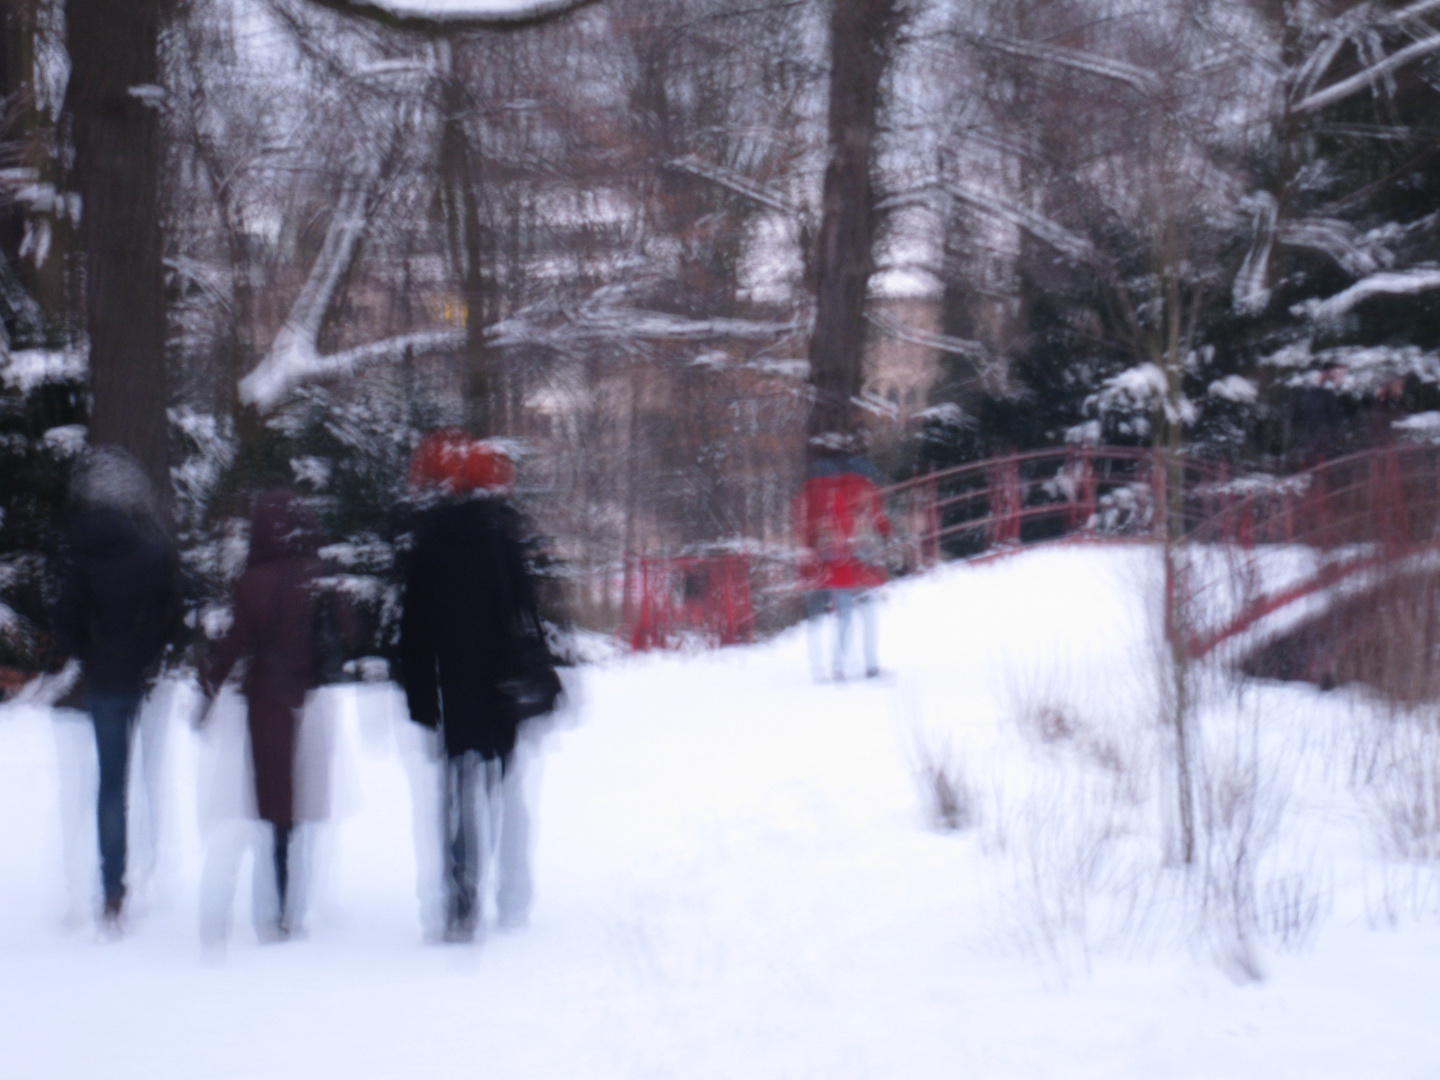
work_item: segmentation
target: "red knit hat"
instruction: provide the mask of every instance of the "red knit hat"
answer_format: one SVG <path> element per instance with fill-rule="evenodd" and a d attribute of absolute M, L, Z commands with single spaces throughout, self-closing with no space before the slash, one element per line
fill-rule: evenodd
<path fill-rule="evenodd" d="M 469 446 L 462 474 L 458 481 L 458 491 L 480 490 L 495 491 L 506 489 L 513 484 L 515 473 L 513 462 L 505 452 L 494 445 L 483 441 L 474 441 Z"/>
<path fill-rule="evenodd" d="M 507 454 L 492 444 L 474 439 L 461 428 L 448 427 L 435 430 L 425 436 L 415 450 L 410 466 L 409 481 L 412 490 L 439 487 L 457 494 L 477 490 L 498 490 L 509 486 L 514 480 L 514 466 Z"/>

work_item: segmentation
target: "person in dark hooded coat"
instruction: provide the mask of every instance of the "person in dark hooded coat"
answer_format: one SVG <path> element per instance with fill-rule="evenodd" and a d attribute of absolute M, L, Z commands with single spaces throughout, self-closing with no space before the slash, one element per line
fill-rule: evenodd
<path fill-rule="evenodd" d="M 298 494 L 278 489 L 259 496 L 253 511 L 247 565 L 235 587 L 232 625 L 204 666 L 201 679 L 203 693 L 212 700 L 239 659 L 250 658 L 243 682 L 258 816 L 272 826 L 278 936 L 289 933 L 286 905 L 290 837 L 295 824 L 295 761 L 299 713 L 315 683 L 314 636 L 317 579 L 323 566 L 316 553 L 321 535 L 314 515 Z"/>
<path fill-rule="evenodd" d="M 89 710 L 96 735 L 99 769 L 97 817 L 106 925 L 117 929 L 125 895 L 128 765 L 135 722 L 149 679 L 179 618 L 178 560 L 162 524 L 154 492 L 137 461 L 116 447 L 100 447 L 91 452 L 78 471 L 74 489 L 78 508 L 69 524 L 67 553 L 53 622 L 61 648 L 79 661 L 86 682 Z"/>
<path fill-rule="evenodd" d="M 444 848 L 447 901 L 445 937 L 452 941 L 472 941 L 480 921 L 486 856 L 493 847 L 500 851 L 499 916 L 502 927 L 521 924 L 530 900 L 526 818 L 513 759 L 520 722 L 504 684 L 518 671 L 517 652 L 527 631 L 539 635 L 540 622 L 534 586 L 524 560 L 524 519 L 500 495 L 514 475 L 507 456 L 459 431 L 444 429 L 422 442 L 411 474 L 412 487 L 444 493 L 419 521 L 404 594 L 400 644 L 403 684 L 412 721 L 441 731 L 446 758 Z"/>

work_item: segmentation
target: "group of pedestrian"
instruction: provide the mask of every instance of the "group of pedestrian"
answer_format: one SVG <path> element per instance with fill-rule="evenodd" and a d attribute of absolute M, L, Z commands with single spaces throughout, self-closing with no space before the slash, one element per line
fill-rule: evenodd
<path fill-rule="evenodd" d="M 514 479 L 513 462 L 496 446 L 449 427 L 428 434 L 412 457 L 409 481 L 416 514 L 403 590 L 399 642 L 400 676 L 411 720 L 427 729 L 441 775 L 437 861 L 443 910 L 430 932 L 447 941 L 472 941 L 483 924 L 487 866 L 495 866 L 497 925 L 513 928 L 526 920 L 532 896 L 521 735 L 528 722 L 553 710 L 561 692 L 526 556 L 527 523 L 506 496 Z M 307 500 L 290 490 L 270 490 L 253 503 L 247 562 L 233 590 L 230 625 L 199 662 L 200 726 L 229 675 L 241 667 L 254 812 L 269 833 L 255 875 L 273 881 L 261 936 L 282 941 L 300 928 L 295 849 L 299 824 L 308 819 L 297 801 L 297 752 L 306 704 L 337 649 L 354 653 L 362 645 L 354 612 L 339 594 L 322 590 L 321 527 Z M 103 885 L 102 926 L 117 934 L 125 907 L 127 766 L 137 712 L 180 615 L 179 562 L 153 491 L 139 465 L 121 450 L 97 448 L 76 475 L 68 549 L 55 618 L 59 642 L 82 668 L 99 757 L 98 831 Z M 886 577 L 883 554 L 892 533 L 872 466 L 852 447 L 818 455 L 794 507 L 816 676 L 824 678 L 817 625 L 828 612 L 836 618 L 830 678 L 847 678 L 852 621 L 861 621 L 865 677 L 879 674 L 872 592 Z M 202 936 L 224 940 L 233 891 L 233 881 L 218 890 L 218 910 L 202 914 Z M 238 859 L 207 859 L 206 878 L 234 878 L 226 869 L 212 874 L 210 862 L 233 868 Z"/>
<path fill-rule="evenodd" d="M 531 898 L 526 811 L 519 785 L 516 746 L 521 726 L 554 708 L 562 689 L 546 639 L 526 554 L 527 523 L 506 498 L 515 470 L 502 450 L 455 428 L 427 435 L 415 454 L 409 479 L 418 510 L 404 586 L 400 639 L 401 677 L 412 720 L 434 731 L 444 770 L 441 848 L 446 912 L 439 934 L 449 941 L 472 941 L 481 923 L 487 865 L 498 863 L 498 922 L 509 927 L 525 922 Z M 102 926 L 107 934 L 119 933 L 126 900 L 126 798 L 128 762 L 137 713 L 181 612 L 178 561 L 152 488 L 137 462 L 118 449 L 96 448 L 78 472 L 55 619 L 59 644 L 81 667 L 101 767 L 97 816 L 103 887 Z M 293 853 L 297 824 L 297 748 L 305 706 L 335 645 L 352 652 L 360 647 L 358 622 L 343 596 L 322 590 L 321 527 L 305 499 L 287 489 L 260 494 L 253 507 L 247 563 L 234 588 L 229 627 L 199 663 L 200 725 L 230 673 L 241 666 L 255 815 L 267 826 L 274 893 L 263 933 L 273 941 L 287 938 L 300 926 Z M 228 912 L 212 921 L 223 928 Z"/>

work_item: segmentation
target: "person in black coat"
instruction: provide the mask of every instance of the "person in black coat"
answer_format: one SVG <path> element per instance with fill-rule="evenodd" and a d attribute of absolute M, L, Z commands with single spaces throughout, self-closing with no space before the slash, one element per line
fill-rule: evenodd
<path fill-rule="evenodd" d="M 119 449 L 104 447 L 94 450 L 78 471 L 75 486 L 77 509 L 72 517 L 54 622 L 61 649 L 79 660 L 87 687 L 87 702 L 96 736 L 99 766 L 97 819 L 104 897 L 104 917 L 109 927 L 117 926 L 125 895 L 127 790 L 128 764 L 135 720 L 148 683 L 180 614 L 177 557 L 163 527 L 154 494 L 138 462 Z"/>
<path fill-rule="evenodd" d="M 445 938 L 454 941 L 472 941 L 481 918 L 485 864 L 492 847 L 500 848 L 499 917 L 502 925 L 523 923 L 530 896 L 525 810 L 513 761 L 520 721 L 508 683 L 521 666 L 526 634 L 540 634 L 534 586 L 524 561 L 524 519 L 499 495 L 513 477 L 513 468 L 503 453 L 449 429 L 429 436 L 417 452 L 411 483 L 440 500 L 420 516 L 405 587 L 399 647 L 403 684 L 412 721 L 440 732 L 445 754 L 444 817 Z"/>

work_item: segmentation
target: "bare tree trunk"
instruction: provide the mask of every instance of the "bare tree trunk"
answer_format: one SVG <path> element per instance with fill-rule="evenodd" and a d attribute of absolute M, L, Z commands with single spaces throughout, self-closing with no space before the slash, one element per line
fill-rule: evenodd
<path fill-rule="evenodd" d="M 443 92 L 444 115 L 439 152 L 439 170 L 447 234 L 464 304 L 467 336 L 466 355 L 468 366 L 468 419 L 476 435 L 492 435 L 499 417 L 497 395 L 501 388 L 493 352 L 484 339 L 484 329 L 495 317 L 493 275 L 486 275 L 486 262 L 493 259 L 493 240 L 481 219 L 478 191 L 482 182 L 480 155 L 465 128 L 465 117 L 469 109 L 469 99 L 459 74 L 459 58 L 454 55 L 460 42 L 446 43 L 450 68 Z"/>
<path fill-rule="evenodd" d="M 157 42 L 163 0 L 68 0 L 66 7 L 67 44 L 72 66 L 66 104 L 73 125 L 74 181 L 83 203 L 79 243 L 84 256 L 86 326 L 90 340 L 91 443 L 119 445 L 136 456 L 165 498 L 169 493 L 167 419 L 166 308 L 164 299 L 159 198 L 161 146 L 157 104 L 147 98 L 158 82 Z"/>
<path fill-rule="evenodd" d="M 1165 455 L 1166 478 L 1164 560 L 1165 581 L 1165 633 L 1170 652 L 1170 721 L 1174 730 L 1177 804 L 1180 834 L 1180 860 L 1187 865 L 1194 863 L 1196 844 L 1191 720 L 1192 714 L 1190 638 L 1191 618 L 1189 599 L 1190 578 L 1183 537 L 1184 469 L 1178 423 L 1171 423 Z"/>
<path fill-rule="evenodd" d="M 1163 243 L 1164 263 L 1161 273 L 1165 305 L 1164 346 L 1161 362 L 1167 378 L 1166 408 L 1164 416 L 1166 485 L 1164 534 L 1166 636 L 1171 650 L 1172 701 L 1181 861 L 1188 866 L 1194 862 L 1196 841 L 1192 759 L 1191 622 L 1189 562 L 1185 548 L 1185 472 L 1183 418 L 1180 404 L 1183 394 L 1182 381 L 1185 344 L 1173 218 L 1167 216 Z"/>
<path fill-rule="evenodd" d="M 860 423 L 852 401 L 863 385 L 864 305 L 873 262 L 876 216 L 872 172 L 881 83 L 890 57 L 897 17 L 897 0 L 834 0 L 832 19 L 829 125 L 830 160 L 824 179 L 822 214 L 812 261 L 817 307 L 809 354 L 814 395 L 808 431 L 812 437 L 854 432 Z"/>

